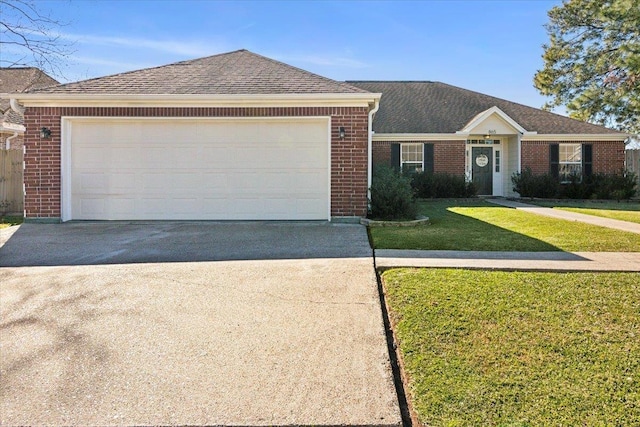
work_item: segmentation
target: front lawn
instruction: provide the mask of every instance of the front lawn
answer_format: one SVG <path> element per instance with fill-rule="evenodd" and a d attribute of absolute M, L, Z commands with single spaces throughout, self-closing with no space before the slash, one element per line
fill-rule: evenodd
<path fill-rule="evenodd" d="M 383 273 L 382 277 L 391 319 L 408 379 L 407 395 L 422 424 L 436 426 L 568 426 L 640 425 L 640 273 L 559 273 L 503 272 L 439 269 L 393 269 Z"/>
<path fill-rule="evenodd" d="M 640 234 L 630 233 L 587 224 L 550 218 L 495 205 L 481 200 L 473 201 L 424 201 L 419 204 L 419 213 L 431 218 L 431 225 L 416 227 L 391 227 L 371 228 L 371 234 L 376 249 L 395 249 L 510 251 L 578 251 L 631 252 L 640 251 Z"/>
<path fill-rule="evenodd" d="M 533 204 L 552 208 L 602 217 L 637 223 L 640 223 L 640 203 L 635 202 L 622 202 L 622 203 L 610 201 L 606 202 L 582 201 L 567 201 L 557 202 L 535 201 Z"/>
<path fill-rule="evenodd" d="M 6 217 L 0 217 L 0 229 L 5 228 L 7 228 L 14 225 L 18 225 L 22 223 L 23 221 L 23 217 L 19 216 L 8 216 Z"/>

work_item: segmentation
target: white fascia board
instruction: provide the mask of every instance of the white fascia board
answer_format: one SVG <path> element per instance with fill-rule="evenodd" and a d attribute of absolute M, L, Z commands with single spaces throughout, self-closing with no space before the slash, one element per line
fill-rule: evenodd
<path fill-rule="evenodd" d="M 444 134 L 434 133 L 375 133 L 372 138 L 373 141 L 450 141 L 461 141 L 467 138 L 468 134 L 457 133 L 453 134 L 448 133 Z"/>
<path fill-rule="evenodd" d="M 631 135 L 625 134 L 542 134 L 530 135 L 526 134 L 521 137 L 522 142 L 531 141 L 552 141 L 550 142 L 559 141 L 624 141 Z"/>
<path fill-rule="evenodd" d="M 375 104 L 382 95 L 378 93 L 317 94 L 248 94 L 226 95 L 182 94 L 151 94 L 147 95 L 139 94 L 50 94 L 38 93 L 28 94 L 20 93 L 7 95 L 27 107 L 34 107 L 101 106 L 115 106 L 122 107 L 133 106 L 162 107 L 299 107 L 303 106 L 314 107 L 369 107 Z"/>
<path fill-rule="evenodd" d="M 469 132 L 480 124 L 492 115 L 495 114 L 497 115 L 506 122 L 517 131 L 521 134 L 529 133 L 523 127 L 510 117 L 506 113 L 496 106 L 482 112 L 475 116 L 461 131 L 464 132 Z"/>

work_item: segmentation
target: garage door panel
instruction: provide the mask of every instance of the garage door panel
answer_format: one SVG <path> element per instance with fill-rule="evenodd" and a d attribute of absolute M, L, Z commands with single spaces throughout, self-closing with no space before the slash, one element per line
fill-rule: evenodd
<path fill-rule="evenodd" d="M 329 207 L 329 140 L 327 119 L 299 120 L 260 119 L 240 120 L 128 120 L 116 119 L 94 120 L 73 119 L 70 143 L 71 219 L 327 219 Z"/>

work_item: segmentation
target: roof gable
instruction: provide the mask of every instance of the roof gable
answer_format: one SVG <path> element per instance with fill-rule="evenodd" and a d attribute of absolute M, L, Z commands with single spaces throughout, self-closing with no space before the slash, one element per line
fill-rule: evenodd
<path fill-rule="evenodd" d="M 353 85 L 369 91 L 383 93 L 380 107 L 374 119 L 373 130 L 377 133 L 434 133 L 451 134 L 461 131 L 478 115 L 492 108 L 496 107 L 524 130 L 541 134 L 598 134 L 625 135 L 617 131 L 520 104 L 438 82 L 422 81 L 348 81 Z"/>
<path fill-rule="evenodd" d="M 338 82 L 283 63 L 245 50 L 240 50 L 232 52 L 150 68 L 61 85 L 55 87 L 31 91 L 31 93 L 66 94 L 91 94 L 102 95 L 106 94 L 149 95 L 227 95 L 328 94 L 367 93 L 368 91 L 355 87 L 343 82 Z"/>
<path fill-rule="evenodd" d="M 510 134 L 516 132 L 523 134 L 528 132 L 514 120 L 496 106 L 482 112 L 477 115 L 462 129 L 458 132 L 468 134 L 485 134 L 489 133 L 504 134 Z"/>

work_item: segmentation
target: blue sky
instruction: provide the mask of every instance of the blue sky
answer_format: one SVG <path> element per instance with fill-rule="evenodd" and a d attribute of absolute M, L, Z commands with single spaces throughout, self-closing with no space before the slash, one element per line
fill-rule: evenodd
<path fill-rule="evenodd" d="M 542 44 L 548 40 L 543 26 L 547 21 L 547 11 L 561 1 L 532 0 L 474 1 L 352 1 L 289 1 L 279 2 L 257 1 L 180 1 L 158 0 L 149 1 L 41 0 L 36 4 L 68 24 L 60 29 L 62 39 L 75 41 L 74 52 L 65 71 L 66 79 L 72 81 L 122 72 L 245 48 L 252 51 L 336 80 L 424 80 L 439 81 L 537 107 L 545 101 L 532 86 L 533 75 L 542 65 Z"/>

